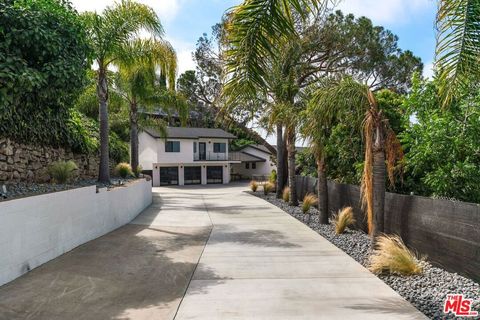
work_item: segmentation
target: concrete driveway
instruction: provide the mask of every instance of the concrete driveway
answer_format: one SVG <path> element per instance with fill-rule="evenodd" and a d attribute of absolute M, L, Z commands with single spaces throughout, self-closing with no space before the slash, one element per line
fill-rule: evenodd
<path fill-rule="evenodd" d="M 386 285 L 351 258 L 319 235 L 276 207 L 244 192 L 246 184 L 233 184 L 226 186 L 189 186 L 173 188 L 154 188 L 154 203 L 128 225 L 84 245 L 0 288 L 0 319 L 275 319 L 425 319 L 423 315 Z"/>

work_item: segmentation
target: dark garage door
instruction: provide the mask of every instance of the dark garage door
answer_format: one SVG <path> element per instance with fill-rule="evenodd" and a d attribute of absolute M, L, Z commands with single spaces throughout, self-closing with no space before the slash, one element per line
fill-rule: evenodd
<path fill-rule="evenodd" d="M 223 167 L 221 166 L 208 166 L 207 169 L 207 184 L 219 184 L 223 183 Z"/>
<path fill-rule="evenodd" d="M 177 185 L 179 184 L 178 177 L 178 167 L 161 167 L 160 170 L 160 184 L 161 186 L 172 185 Z"/>
<path fill-rule="evenodd" d="M 197 184 L 201 184 L 201 167 L 184 167 L 184 184 L 187 185 Z"/>

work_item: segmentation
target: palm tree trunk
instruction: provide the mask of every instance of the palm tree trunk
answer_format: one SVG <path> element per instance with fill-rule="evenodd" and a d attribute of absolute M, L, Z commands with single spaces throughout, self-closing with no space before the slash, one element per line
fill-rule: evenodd
<path fill-rule="evenodd" d="M 99 102 L 99 111 L 100 133 L 100 155 L 99 172 L 98 181 L 104 183 L 110 183 L 109 156 L 109 135 L 108 112 L 108 88 L 107 83 L 106 70 L 100 67 L 98 72 L 97 89 L 97 94 Z"/>
<path fill-rule="evenodd" d="M 380 234 L 384 232 L 385 187 L 386 172 L 385 163 L 384 142 L 382 129 L 377 126 L 375 141 L 373 147 L 373 171 L 372 169 L 373 177 L 373 210 L 374 214 L 373 223 L 372 238 L 375 242 L 375 238 Z"/>
<path fill-rule="evenodd" d="M 318 183 L 317 187 L 318 191 L 318 199 L 319 219 L 320 224 L 329 224 L 328 207 L 328 186 L 327 182 L 326 171 L 325 157 L 322 153 L 317 160 L 317 165 Z"/>
<path fill-rule="evenodd" d="M 288 160 L 287 141 L 287 134 L 286 130 L 285 130 L 283 138 L 283 142 L 282 146 L 283 150 L 283 155 L 282 162 L 283 160 L 283 165 L 284 171 L 283 169 L 284 174 L 283 181 L 283 186 L 289 185 L 288 184 L 288 175 L 289 177 L 288 170 Z"/>
<path fill-rule="evenodd" d="M 131 162 L 131 166 L 134 173 L 136 174 L 139 163 L 139 152 L 138 143 L 139 145 L 138 136 L 138 122 L 137 107 L 136 103 L 131 103 L 130 108 L 130 140 Z"/>
<path fill-rule="evenodd" d="M 283 161 L 284 157 L 284 151 L 283 144 L 284 146 L 283 132 L 283 128 L 281 124 L 276 124 L 277 146 L 276 150 L 277 166 L 277 172 L 276 193 L 276 197 L 281 200 L 282 196 L 282 192 L 284 188 L 285 184 L 284 171 L 285 173 L 285 162 Z"/>
<path fill-rule="evenodd" d="M 295 145 L 295 128 L 287 128 L 287 140 L 288 162 L 288 174 L 290 193 L 290 198 L 289 205 L 294 206 L 298 206 L 298 199 L 296 186 L 295 163 L 295 156 L 296 152 Z"/>

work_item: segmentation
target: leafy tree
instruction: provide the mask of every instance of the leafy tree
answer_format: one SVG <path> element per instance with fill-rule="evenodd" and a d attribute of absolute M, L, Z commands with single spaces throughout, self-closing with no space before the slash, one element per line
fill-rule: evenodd
<path fill-rule="evenodd" d="M 108 68 L 111 64 L 115 64 L 121 56 L 123 60 L 127 59 L 129 52 L 124 50 L 126 46 L 141 30 L 145 30 L 160 38 L 163 36 L 163 29 L 159 19 L 153 10 L 148 6 L 128 0 L 123 0 L 113 6 L 109 6 L 100 14 L 93 12 L 84 13 L 84 18 L 90 42 L 94 52 L 93 54 L 97 67 L 97 93 L 99 105 L 100 137 L 100 156 L 99 181 L 104 182 L 110 182 L 108 139 L 109 137 L 108 104 L 109 93 L 108 86 Z"/>
<path fill-rule="evenodd" d="M 85 152 L 89 150 L 88 141 L 80 134 L 81 128 L 72 124 L 72 103 L 80 92 L 85 81 L 85 71 L 88 67 L 87 58 L 90 51 L 81 19 L 76 12 L 67 1 L 49 0 L 3 0 L 0 5 L 0 136 L 12 138 L 19 142 L 68 147 L 76 151 Z"/>
<path fill-rule="evenodd" d="M 462 93 L 463 99 L 457 100 L 447 109 L 438 108 L 442 98 L 438 94 L 439 90 L 437 81 L 431 81 L 421 80 L 416 76 L 413 91 L 404 102 L 409 114 L 415 114 L 416 122 L 410 124 L 406 130 L 401 136 L 401 140 L 407 150 L 405 162 L 405 185 L 404 190 L 427 196 L 445 197 L 480 203 L 480 190 L 477 185 L 480 178 L 480 144 L 478 138 L 480 134 L 480 112 L 478 108 L 480 101 L 480 91 L 477 89 L 468 93 Z"/>

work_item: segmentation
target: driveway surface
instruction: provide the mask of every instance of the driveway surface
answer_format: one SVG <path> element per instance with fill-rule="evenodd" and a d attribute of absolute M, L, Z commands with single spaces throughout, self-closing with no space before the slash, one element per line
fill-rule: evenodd
<path fill-rule="evenodd" d="M 261 199 L 245 193 L 246 184 L 232 184 L 227 186 L 190 186 L 171 188 L 154 188 L 154 203 L 128 225 L 79 247 L 0 288 L 0 319 L 247 319 L 426 319 L 423 315 L 380 280 L 343 252 L 319 235 L 286 213 Z"/>

